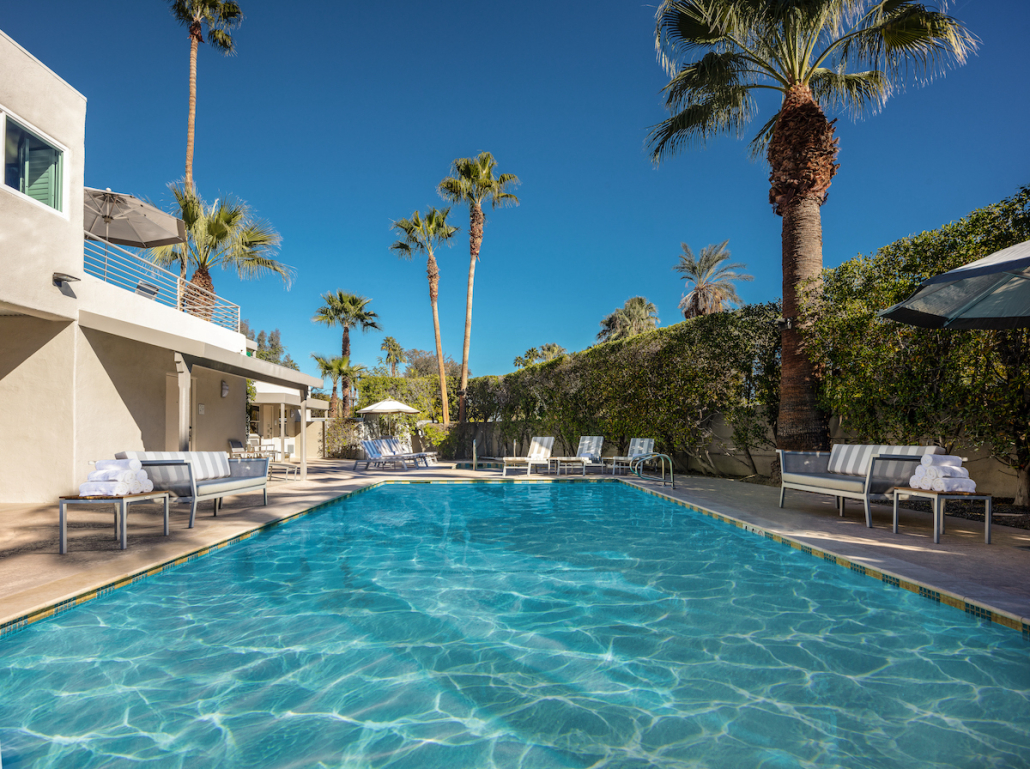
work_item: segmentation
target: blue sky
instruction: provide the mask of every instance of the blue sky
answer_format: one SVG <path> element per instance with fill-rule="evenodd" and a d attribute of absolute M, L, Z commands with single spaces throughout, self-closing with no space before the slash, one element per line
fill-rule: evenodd
<path fill-rule="evenodd" d="M 230 58 L 200 47 L 195 179 L 206 200 L 232 193 L 244 199 L 284 236 L 280 259 L 298 272 L 289 292 L 274 278 L 242 282 L 226 272 L 213 275 L 217 292 L 240 306 L 255 329 L 279 328 L 288 350 L 307 373 L 315 373 L 310 353 L 338 354 L 339 332 L 310 323 L 323 292 L 338 289 L 371 297 L 384 331 L 353 337 L 354 361 L 374 366 L 384 334 L 408 348 L 434 349 L 424 262 L 402 262 L 389 251 L 392 221 L 443 203 L 434 191 L 453 159 L 487 150 L 499 161 L 498 171 L 519 175 L 521 207 L 490 211 L 476 281 L 471 361 L 473 375 L 506 373 L 525 349 L 553 341 L 573 351 L 592 344 L 602 317 L 636 294 L 656 303 L 663 326 L 676 322 L 683 285 L 672 270 L 683 241 L 695 250 L 727 239 L 735 261 L 745 262 L 756 281 L 739 285 L 745 302 L 773 300 L 781 294 L 780 224 L 767 205 L 767 166 L 747 159 L 746 142 L 727 137 L 653 167 L 644 147 L 648 127 L 665 118 L 659 93 L 666 80 L 653 51 L 653 4 L 622 0 L 497 3 L 472 0 L 309 3 L 310 19 L 280 1 L 239 0 L 247 18 L 235 34 L 239 54 Z M 1030 8 L 1024 0 L 958 0 L 949 7 L 983 42 L 971 62 L 924 87 L 911 87 L 890 101 L 883 112 L 856 122 L 843 115 L 838 124 L 841 166 L 823 210 L 824 262 L 828 267 L 904 236 L 939 226 L 1013 193 L 1029 180 L 1030 64 L 1025 54 Z M 1 28 L 87 97 L 86 185 L 133 193 L 167 207 L 167 184 L 184 174 L 189 40 L 162 0 L 111 0 L 103 5 L 62 0 L 7 4 L 0 19 Z M 439 255 L 441 324 L 445 352 L 460 361 L 468 254 L 466 209 L 455 207 L 450 216 L 463 230 Z"/>

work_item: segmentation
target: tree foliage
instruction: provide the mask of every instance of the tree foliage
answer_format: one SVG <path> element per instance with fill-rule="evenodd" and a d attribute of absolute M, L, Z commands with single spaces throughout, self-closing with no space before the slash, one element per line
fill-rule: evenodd
<path fill-rule="evenodd" d="M 521 368 L 540 362 L 546 362 L 562 356 L 568 354 L 565 348 L 555 343 L 547 343 L 538 348 L 534 347 L 529 349 L 521 356 L 517 356 L 513 362 L 516 367 Z"/>
<path fill-rule="evenodd" d="M 753 417 L 757 407 L 777 410 L 779 337 L 774 321 L 779 313 L 778 305 L 747 305 L 736 311 L 696 318 L 654 332 L 596 346 L 499 377 L 482 377 L 470 381 L 470 417 L 480 421 L 496 420 L 504 440 L 525 439 L 532 435 L 559 435 L 567 450 L 574 450 L 580 435 L 603 435 L 623 451 L 632 437 L 654 437 L 659 452 L 684 452 L 714 471 L 706 451 L 713 439 L 716 417 L 722 414 L 734 430 L 734 445 L 743 451 L 768 444 L 765 422 Z"/>
<path fill-rule="evenodd" d="M 746 267 L 744 263 L 727 263 L 732 253 L 726 248 L 728 240 L 718 245 L 708 245 L 701 250 L 700 256 L 696 257 L 687 243 L 681 243 L 682 253 L 673 269 L 681 274 L 687 282 L 688 289 L 678 306 L 686 319 L 721 311 L 733 305 L 742 304 L 734 285 L 736 280 L 751 281 L 753 276 L 738 271 Z"/>
<path fill-rule="evenodd" d="M 596 338 L 603 343 L 627 338 L 656 328 L 660 320 L 657 316 L 657 307 L 641 295 L 628 299 L 622 308 L 618 308 L 600 321 L 601 329 Z"/>
<path fill-rule="evenodd" d="M 1024 187 L 1015 195 L 936 230 L 905 238 L 883 247 L 871 256 L 859 256 L 824 274 L 821 294 L 806 304 L 804 324 L 809 354 L 823 372 L 820 396 L 823 407 L 841 416 L 842 426 L 861 440 L 883 443 L 932 441 L 948 448 L 959 442 L 966 446 L 989 446 L 994 456 L 1017 472 L 1025 497 L 1030 457 L 1030 342 L 1027 331 L 977 331 L 918 328 L 876 317 L 878 312 L 909 297 L 923 280 L 1030 238 L 1030 187 Z"/>
<path fill-rule="evenodd" d="M 434 376 L 438 376 L 438 365 L 436 353 L 415 348 L 404 351 L 407 363 L 404 373 L 404 378 L 418 378 Z M 449 355 L 444 357 L 444 365 L 445 375 L 449 378 L 459 378 L 461 373 L 461 366 Z"/>

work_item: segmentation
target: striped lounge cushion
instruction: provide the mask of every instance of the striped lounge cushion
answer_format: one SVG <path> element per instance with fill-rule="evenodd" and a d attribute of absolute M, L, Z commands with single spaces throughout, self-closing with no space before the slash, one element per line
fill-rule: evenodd
<path fill-rule="evenodd" d="M 920 457 L 925 454 L 933 454 L 944 453 L 944 449 L 937 446 L 904 446 L 849 444 L 835 444 L 832 449 L 828 467 L 828 472 L 841 474 L 866 476 L 872 457 L 883 454 L 902 456 L 916 456 Z"/>
<path fill-rule="evenodd" d="M 118 452 L 115 458 L 124 459 L 154 460 L 163 459 L 175 460 L 188 459 L 192 466 L 195 480 L 199 481 L 229 477 L 231 473 L 227 454 L 223 452 L 178 452 L 156 451 L 146 451 L 142 452 Z"/>

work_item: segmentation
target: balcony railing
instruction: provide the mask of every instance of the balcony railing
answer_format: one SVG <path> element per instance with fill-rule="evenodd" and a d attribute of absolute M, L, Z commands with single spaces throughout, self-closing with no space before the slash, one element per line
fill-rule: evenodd
<path fill-rule="evenodd" d="M 240 315 L 238 306 L 202 288 L 190 283 L 174 273 L 150 262 L 122 247 L 108 243 L 91 235 L 85 240 L 84 253 L 84 264 L 85 272 L 107 283 L 118 286 L 154 301 L 208 321 L 233 331 L 238 331 Z"/>

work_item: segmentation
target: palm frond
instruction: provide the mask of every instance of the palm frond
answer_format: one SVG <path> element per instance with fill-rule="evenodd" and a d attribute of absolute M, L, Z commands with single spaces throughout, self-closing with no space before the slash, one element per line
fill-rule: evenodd
<path fill-rule="evenodd" d="M 891 94 L 892 82 L 883 72 L 876 70 L 854 73 L 837 72 L 822 68 L 813 71 L 809 84 L 814 97 L 819 104 L 849 111 L 853 115 L 857 116 L 867 112 L 876 112 L 883 106 Z"/>

